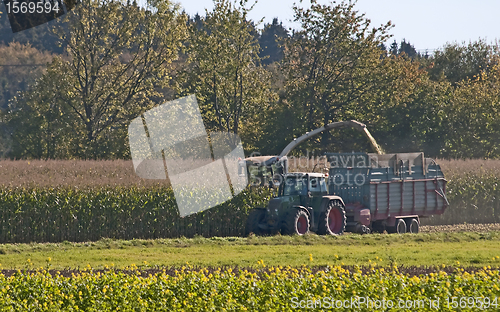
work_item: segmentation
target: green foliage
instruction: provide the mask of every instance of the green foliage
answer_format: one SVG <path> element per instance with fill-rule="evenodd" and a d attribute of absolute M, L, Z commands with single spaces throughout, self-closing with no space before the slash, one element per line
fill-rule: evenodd
<path fill-rule="evenodd" d="M 373 127 L 374 138 L 384 138 L 380 143 L 386 151 L 399 152 L 420 150 L 433 157 L 460 158 L 498 158 L 500 146 L 498 122 L 500 117 L 498 113 L 499 93 L 499 66 L 495 65 L 488 67 L 469 80 L 466 74 L 461 81 L 445 80 L 435 81 L 432 76 L 433 67 L 423 67 L 427 61 L 410 61 L 402 56 L 385 59 L 385 77 L 392 77 L 393 81 L 389 86 L 381 84 L 371 97 L 364 99 L 368 103 L 372 103 L 373 109 L 359 116 L 360 121 L 366 118 Z M 464 57 L 466 64 L 472 66 L 472 61 Z M 470 50 L 477 45 L 469 45 Z"/>
<path fill-rule="evenodd" d="M 417 52 L 415 48 L 411 43 L 406 41 L 406 39 L 403 39 L 400 44 L 398 48 L 398 45 L 396 41 L 395 41 L 391 44 L 389 53 L 393 56 L 406 56 L 406 57 L 414 59 L 414 58 L 421 57 Z"/>
<path fill-rule="evenodd" d="M 442 49 L 435 52 L 433 56 L 429 59 L 431 66 L 428 70 L 431 78 L 437 81 L 445 79 L 455 85 L 460 82 L 468 79 L 472 79 L 484 72 L 488 72 L 490 68 L 499 63 L 500 52 L 498 44 L 491 45 L 480 39 L 466 44 L 450 43 L 446 44 Z"/>
<path fill-rule="evenodd" d="M 40 51 L 28 44 L 24 45 L 17 42 L 13 42 L 6 46 L 0 45 L 0 111 L 5 111 L 8 107 L 8 101 L 18 92 L 27 91 L 29 86 L 44 73 L 44 65 L 48 63 L 52 60 L 52 55 L 46 52 Z M 33 64 L 36 66 L 27 66 Z"/>
<path fill-rule="evenodd" d="M 484 72 L 472 79 L 463 81 L 458 84 L 446 108 L 445 112 L 447 117 L 444 123 L 448 130 L 445 140 L 445 148 L 442 154 L 446 157 L 465 158 L 500 158 L 500 65 L 494 65 L 488 72 Z"/>
<path fill-rule="evenodd" d="M 310 8 L 305 9 L 295 6 L 295 21 L 300 22 L 302 29 L 285 41 L 283 68 L 286 79 L 286 99 L 290 104 L 298 121 L 294 134 L 299 135 L 333 121 L 352 119 L 357 115 L 371 108 L 361 101 L 367 94 L 378 89 L 382 64 L 380 46 L 388 37 L 387 33 L 391 26 L 390 23 L 376 28 L 370 28 L 370 21 L 354 9 L 354 4 L 345 2 L 334 4 L 321 5 L 313 2 Z M 329 138 L 328 133 L 324 133 L 321 139 L 322 149 L 326 148 Z"/>
<path fill-rule="evenodd" d="M 12 124 L 9 125 L 4 122 L 5 117 L 5 113 L 9 110 L 8 106 L 9 100 L 14 99 L 17 92 L 26 92 L 45 71 L 45 65 L 52 60 L 53 55 L 47 52 L 43 52 L 33 47 L 29 44 L 24 45 L 17 42 L 13 42 L 6 46 L 0 45 L 0 158 L 6 157 L 11 150 L 12 146 L 12 139 L 10 135 L 14 128 Z M 32 64 L 35 66 L 28 66 Z"/>
<path fill-rule="evenodd" d="M 65 45 L 68 58 L 57 58 L 50 64 L 46 74 L 38 81 L 34 88 L 16 101 L 8 119 L 12 126 L 17 126 L 15 140 L 18 144 L 12 156 L 17 157 L 50 158 L 107 158 L 126 157 L 128 153 L 125 128 L 129 121 L 145 110 L 154 106 L 157 98 L 163 97 L 156 88 L 166 87 L 172 62 L 176 59 L 186 32 L 186 18 L 178 13 L 178 8 L 166 1 L 156 1 L 152 4 L 155 8 L 154 13 L 132 5 L 113 0 L 97 1 L 90 0 L 80 3 L 74 10 L 75 18 L 66 17 L 70 29 L 60 27 L 54 31 Z M 26 123 L 34 126 L 26 128 Z"/>
<path fill-rule="evenodd" d="M 0 309 L 7 311 L 33 310 L 48 311 L 73 311 L 77 310 L 94 311 L 181 311 L 244 310 L 257 311 L 292 311 L 300 307 L 312 309 L 329 309 L 333 307 L 340 311 L 387 311 L 387 302 L 391 301 L 394 308 L 411 304 L 412 311 L 430 311 L 430 299 L 434 302 L 437 311 L 456 311 L 459 306 L 461 311 L 477 311 L 479 304 L 485 310 L 498 310 L 500 274 L 498 269 L 484 268 L 473 273 L 465 272 L 458 266 L 453 273 L 441 271 L 413 276 L 398 271 L 398 266 L 384 267 L 374 266 L 364 273 L 358 266 L 350 270 L 340 266 L 328 267 L 322 270 L 313 270 L 308 267 L 295 268 L 278 266 L 266 268 L 264 261 L 260 261 L 254 269 L 196 269 L 183 267 L 171 273 L 164 270 L 144 277 L 135 265 L 125 271 L 109 270 L 102 272 L 89 268 L 66 277 L 59 273 L 50 273 L 43 269 L 32 272 L 17 272 L 13 277 L 0 276 L 0 284 L 3 294 L 0 298 Z M 350 305 L 355 298 L 371 299 L 373 305 Z M 420 300 L 420 308 L 413 307 Z"/>
<path fill-rule="evenodd" d="M 256 151 L 260 152 L 263 155 L 279 155 L 284 148 L 287 146 L 294 136 L 295 129 L 300 126 L 300 121 L 297 121 L 297 117 L 291 107 L 281 99 L 279 102 L 269 107 L 262 115 L 263 121 L 257 125 L 261 134 L 256 145 Z"/>
<path fill-rule="evenodd" d="M 41 79 L 37 81 L 32 89 L 13 99 L 9 108 L 5 115 L 5 122 L 7 126 L 12 132 L 11 138 L 12 142 L 12 150 L 9 156 L 21 158 L 69 158 L 72 156 L 68 148 L 71 147 L 77 148 L 79 146 L 67 146 L 72 142 L 77 131 L 74 116 L 68 107 L 62 104 L 62 98 L 55 93 L 58 88 L 67 89 L 69 84 L 68 80 L 59 80 L 50 78 L 57 78 L 57 70 L 54 69 L 62 64 L 62 60 L 58 57 L 54 57 L 50 65 Z"/>
<path fill-rule="evenodd" d="M 271 24 L 266 24 L 259 38 L 259 42 L 261 49 L 259 55 L 262 59 L 262 63 L 267 65 L 272 63 L 281 61 L 283 57 L 283 48 L 284 40 L 289 37 L 288 32 L 281 22 L 279 24 L 277 18 L 274 18 Z"/>
<path fill-rule="evenodd" d="M 213 11 L 207 12 L 205 17 L 191 26 L 191 36 L 189 41 L 187 65 L 177 82 L 179 91 L 183 94 L 196 93 L 207 130 L 216 131 L 226 131 L 242 135 L 247 150 L 260 134 L 258 128 L 259 115 L 264 113 L 266 109 L 275 97 L 270 87 L 271 74 L 261 66 L 259 54 L 260 47 L 254 35 L 254 25 L 246 18 L 250 9 L 245 8 L 247 1 L 242 1 L 239 6 L 234 2 L 227 0 L 216 1 Z"/>
<path fill-rule="evenodd" d="M 372 127 L 374 137 L 379 140 L 379 144 L 388 152 L 398 152 L 421 151 L 432 157 L 439 156 L 444 145 L 446 129 L 443 122 L 446 118 L 445 109 L 451 90 L 450 86 L 447 82 L 438 83 L 430 80 L 425 70 L 421 68 L 419 62 L 414 62 L 403 56 L 397 56 L 384 59 L 383 64 L 384 71 L 383 80 L 377 90 L 363 100 L 373 109 L 359 116 L 359 120 L 367 119 Z"/>

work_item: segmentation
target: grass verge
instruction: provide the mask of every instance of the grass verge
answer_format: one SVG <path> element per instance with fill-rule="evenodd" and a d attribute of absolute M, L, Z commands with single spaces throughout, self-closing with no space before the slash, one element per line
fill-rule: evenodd
<path fill-rule="evenodd" d="M 99 241 L 82 243 L 8 244 L 0 245 L 0 269 L 20 269 L 45 267 L 49 264 L 52 269 L 77 269 L 89 266 L 98 269 L 109 267 L 121 268 L 133 265 L 148 267 L 182 266 L 188 263 L 195 266 L 232 266 L 249 267 L 261 260 L 272 266 L 300 266 L 304 264 L 316 266 L 352 265 L 367 266 L 374 264 L 386 265 L 427 266 L 458 265 L 481 267 L 485 266 L 500 267 L 500 231 L 484 233 L 465 232 L 457 233 L 427 233 L 398 235 L 378 234 L 365 235 L 351 234 L 335 237 L 311 234 L 302 237 L 294 236 L 253 237 L 244 238 L 238 237 L 190 238 L 146 240 L 119 240 L 103 239 Z"/>

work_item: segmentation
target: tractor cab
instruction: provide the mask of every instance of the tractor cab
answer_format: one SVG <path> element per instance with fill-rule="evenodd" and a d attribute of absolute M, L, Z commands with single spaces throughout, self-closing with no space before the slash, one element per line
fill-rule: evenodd
<path fill-rule="evenodd" d="M 324 174 L 316 173 L 290 173 L 283 176 L 284 177 L 283 183 L 280 184 L 280 196 L 290 196 L 297 195 L 301 196 L 314 195 L 327 195 L 327 187 Z"/>
<path fill-rule="evenodd" d="M 289 173 L 283 176 L 283 180 L 279 187 L 278 197 L 283 197 L 283 199 L 287 198 L 291 202 L 306 207 L 314 207 L 320 204 L 322 196 L 327 195 L 327 187 L 324 174 L 316 173 Z"/>

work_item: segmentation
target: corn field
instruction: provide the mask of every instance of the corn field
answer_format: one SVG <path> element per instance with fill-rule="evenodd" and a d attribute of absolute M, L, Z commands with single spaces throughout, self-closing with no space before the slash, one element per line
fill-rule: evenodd
<path fill-rule="evenodd" d="M 473 223 L 477 224 L 486 223 L 500 223 L 500 160 L 438 160 L 438 164 L 442 167 L 445 177 L 448 181 L 447 188 L 447 196 L 451 204 L 442 216 L 433 216 L 427 219 L 422 219 L 424 225 L 447 225 L 463 223 Z"/>
<path fill-rule="evenodd" d="M 120 239 L 138 239 L 204 236 L 240 236 L 244 234 L 245 223 L 249 210 L 255 207 L 265 207 L 272 193 L 266 188 L 246 189 L 230 201 L 203 212 L 183 218 L 179 216 L 173 193 L 168 180 L 142 180 L 133 173 L 131 161 L 24 161 L 0 161 L 0 243 L 58 242 L 65 241 L 94 241 L 105 237 Z M 500 161 L 486 160 L 453 161 L 439 160 L 448 181 L 447 192 L 450 206 L 443 215 L 421 220 L 423 225 L 438 225 L 464 223 L 500 223 Z"/>
<path fill-rule="evenodd" d="M 0 190 L 0 243 L 58 242 L 65 241 L 94 241 L 105 237 L 121 239 L 145 239 L 179 237 L 192 237 L 197 234 L 207 237 L 216 236 L 240 236 L 244 234 L 244 226 L 248 212 L 252 207 L 265 205 L 269 190 L 245 190 L 230 201 L 211 209 L 184 218 L 180 218 L 171 188 L 151 187 L 147 188 L 101 187 L 83 189 L 60 187 L 58 188 L 20 188 Z"/>

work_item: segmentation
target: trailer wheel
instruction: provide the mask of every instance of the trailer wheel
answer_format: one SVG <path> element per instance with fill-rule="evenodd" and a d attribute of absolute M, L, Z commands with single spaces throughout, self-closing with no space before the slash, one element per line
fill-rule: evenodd
<path fill-rule="evenodd" d="M 266 231 L 262 230 L 258 225 L 263 222 L 264 222 L 266 213 L 267 212 L 263 209 L 252 209 L 250 212 L 246 223 L 245 234 L 247 237 L 250 233 L 254 233 L 256 235 L 260 235 L 267 234 Z"/>
<path fill-rule="evenodd" d="M 345 231 L 346 223 L 346 217 L 344 208 L 341 202 L 337 200 L 333 200 L 328 203 L 327 209 L 320 215 L 318 229 L 318 234 L 323 235 L 341 235 Z"/>
<path fill-rule="evenodd" d="M 387 227 L 386 229 L 388 233 L 393 233 L 404 234 L 407 232 L 407 228 L 406 223 L 403 219 L 398 219 L 396 220 L 396 224 L 395 226 Z"/>
<path fill-rule="evenodd" d="M 420 233 L 419 232 L 419 223 L 417 219 L 413 218 L 409 220 L 408 229 L 407 233 L 408 232 L 414 234 Z"/>
<path fill-rule="evenodd" d="M 405 234 L 407 229 L 406 224 L 406 222 L 402 219 L 398 219 L 396 226 L 396 233 L 401 234 Z"/>
<path fill-rule="evenodd" d="M 310 225 L 309 220 L 308 214 L 304 210 L 295 208 L 290 210 L 285 219 L 283 226 L 283 233 L 289 235 L 297 234 L 298 235 L 303 235 L 309 232 Z"/>

